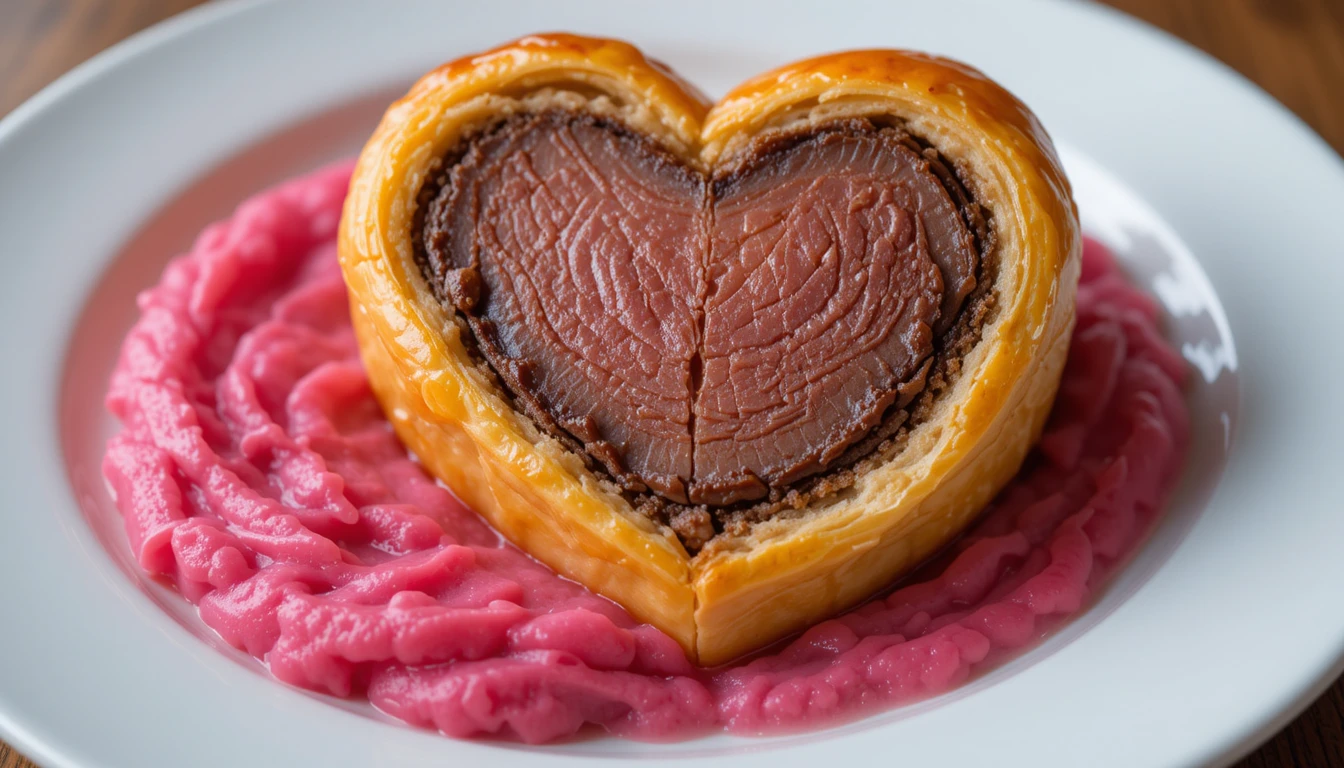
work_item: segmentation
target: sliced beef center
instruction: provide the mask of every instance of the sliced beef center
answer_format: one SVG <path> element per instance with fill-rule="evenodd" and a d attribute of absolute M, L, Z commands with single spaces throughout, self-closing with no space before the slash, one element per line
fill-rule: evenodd
<path fill-rule="evenodd" d="M 877 130 L 866 122 L 839 123 L 810 135 L 760 143 L 742 163 L 717 177 L 713 184 L 713 219 L 701 348 L 703 380 L 694 405 L 694 474 L 689 496 L 694 503 L 718 506 L 764 498 L 772 488 L 780 488 L 827 469 L 880 424 L 887 413 L 906 404 L 921 390 L 936 338 L 955 322 L 960 305 L 976 284 L 977 248 L 956 204 L 917 145 L 896 129 Z"/>
<path fill-rule="evenodd" d="M 667 519 L 697 519 L 696 541 L 713 534 L 706 509 L 748 505 L 815 475 L 847 465 L 870 443 L 888 435 L 898 413 L 922 390 L 938 340 L 956 323 L 977 271 L 976 242 L 961 215 L 965 203 L 939 160 L 900 131 L 860 121 L 835 123 L 809 133 L 758 141 L 732 166 L 709 179 L 615 121 L 579 113 L 552 111 L 511 118 L 467 141 L 423 195 L 422 247 L 426 270 L 439 295 L 467 321 L 478 349 L 520 407 L 541 427 L 590 458 L 634 497 L 679 505 Z"/>
<path fill-rule="evenodd" d="M 423 231 L 425 252 L 441 291 L 467 319 L 484 356 L 528 414 L 554 434 L 577 442 L 628 491 L 651 490 L 673 501 L 686 502 L 686 485 L 692 473 L 691 365 L 698 346 L 697 311 L 703 283 L 700 265 L 705 248 L 706 181 L 700 174 L 674 161 L 647 139 L 597 118 L 567 113 L 544 113 L 510 120 L 472 142 L 428 210 Z"/>

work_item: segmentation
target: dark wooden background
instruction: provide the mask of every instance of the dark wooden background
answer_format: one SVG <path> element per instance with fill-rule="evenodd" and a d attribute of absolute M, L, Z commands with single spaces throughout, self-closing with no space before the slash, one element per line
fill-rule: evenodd
<path fill-rule="evenodd" d="M 1104 0 L 1108 3 L 1175 34 L 1239 70 L 1297 113 L 1338 151 L 1344 154 L 1344 0 Z M 150 24 L 197 4 L 200 0 L 0 0 L 0 115 L 5 114 L 63 72 L 106 47 Z M 1344 682 L 1338 682 L 1305 713 L 1241 764 L 1241 768 L 1344 766 Z M 32 768 L 32 764 L 0 741 L 0 768 Z"/>

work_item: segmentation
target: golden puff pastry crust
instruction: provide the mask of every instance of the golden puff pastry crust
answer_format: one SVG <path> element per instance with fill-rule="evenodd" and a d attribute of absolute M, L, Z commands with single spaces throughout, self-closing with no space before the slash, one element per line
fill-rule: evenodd
<path fill-rule="evenodd" d="M 423 77 L 385 116 L 359 157 L 341 222 L 339 249 L 360 347 L 372 386 L 403 441 L 432 472 L 514 543 L 554 569 L 623 605 L 632 615 L 669 633 L 703 666 L 723 663 L 858 603 L 933 554 L 966 526 L 1015 472 L 1044 425 L 1066 357 L 1082 246 L 1070 188 L 1048 137 L 1030 110 L 996 83 L 963 64 L 922 54 L 892 50 L 852 51 L 794 63 L 746 82 L 712 107 L 698 92 L 624 42 L 557 34 L 533 36 L 444 65 Z M 758 138 L 853 116 L 898 123 L 953 164 L 991 223 L 996 266 L 991 287 L 994 308 L 950 385 L 904 436 L 900 450 L 860 473 L 846 492 L 715 537 L 692 556 L 671 530 L 633 508 L 629 500 L 513 407 L 422 274 L 413 243 L 418 196 L 439 162 L 470 134 L 504 117 L 558 107 L 612 117 L 652 139 L 689 166 L 708 171 L 733 160 Z"/>

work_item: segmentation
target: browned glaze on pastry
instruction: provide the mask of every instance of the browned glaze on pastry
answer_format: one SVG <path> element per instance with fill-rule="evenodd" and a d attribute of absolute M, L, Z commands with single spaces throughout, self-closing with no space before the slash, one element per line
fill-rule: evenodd
<path fill-rule="evenodd" d="M 701 664 L 719 664 L 856 604 L 947 544 L 1014 474 L 1043 428 L 1062 371 L 1073 321 L 1080 246 L 1076 209 L 1050 139 L 1027 107 L 983 74 L 956 62 L 915 52 L 892 50 L 849 51 L 787 64 L 738 86 L 714 105 L 625 42 L 546 33 L 457 59 L 427 74 L 389 110 L 361 154 L 342 219 L 339 248 L 361 350 L 372 385 L 402 440 L 439 479 L 519 546 L 557 571 L 622 604 L 637 618 L 669 632 Z M 628 490 L 622 484 L 651 485 L 630 470 L 629 445 L 610 442 L 611 455 L 596 459 L 581 440 L 526 405 L 523 385 L 545 360 L 491 363 L 468 315 L 486 316 L 493 296 L 481 269 L 447 273 L 492 256 L 482 250 L 457 264 L 447 250 L 432 257 L 423 243 L 433 206 L 462 157 L 504 123 L 556 109 L 582 113 L 636 138 L 701 174 L 714 212 L 713 184 L 759 153 L 856 118 L 866 141 L 891 128 L 942 184 L 979 250 L 972 285 L 955 312 L 942 310 L 962 291 L 941 273 L 938 316 L 927 321 L 933 341 L 919 393 L 902 409 L 899 393 L 878 424 L 817 471 L 785 485 L 767 476 L 765 497 L 723 505 L 680 503 L 653 490 Z M 690 474 L 674 469 L 688 500 L 698 478 L 696 395 L 705 379 L 705 316 L 713 226 L 709 221 L 702 245 L 703 292 L 688 290 L 697 337 L 688 366 Z M 645 191 L 675 188 L 666 178 L 639 178 Z M 632 144 L 623 163 L 641 167 L 643 150 Z M 843 419 L 822 426 L 841 434 L 856 422 Z"/>

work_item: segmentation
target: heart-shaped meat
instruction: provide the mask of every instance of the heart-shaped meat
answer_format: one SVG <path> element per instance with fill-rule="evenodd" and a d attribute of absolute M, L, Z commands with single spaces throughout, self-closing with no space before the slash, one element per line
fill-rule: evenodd
<path fill-rule="evenodd" d="M 523 409 L 550 432 L 596 459 L 627 491 L 651 491 L 675 503 L 717 506 L 753 501 L 839 465 L 921 390 L 939 337 L 951 328 L 975 283 L 978 255 L 960 187 L 939 158 L 898 129 L 853 119 L 758 139 L 729 164 L 706 175 L 616 121 L 583 113 L 552 110 L 508 118 L 466 142 L 447 161 L 424 215 L 422 246 L 435 288 L 467 320 L 479 350 Z"/>

